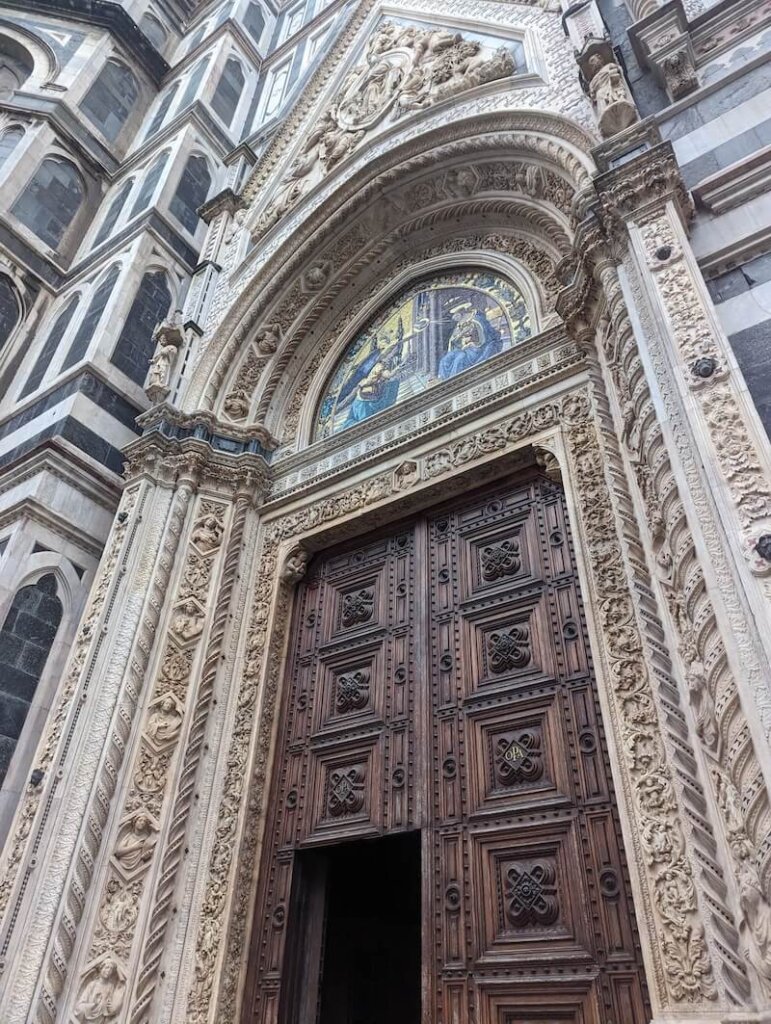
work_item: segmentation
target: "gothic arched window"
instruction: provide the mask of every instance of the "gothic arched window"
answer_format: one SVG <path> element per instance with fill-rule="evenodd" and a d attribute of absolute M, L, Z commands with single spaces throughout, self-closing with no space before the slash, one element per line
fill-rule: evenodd
<path fill-rule="evenodd" d="M 57 594 L 57 583 L 54 574 L 48 573 L 35 582 L 18 590 L 0 631 L 0 784 L 5 777 L 12 756 L 47 661 L 62 618 L 63 606 Z"/>
<path fill-rule="evenodd" d="M 198 209 L 206 200 L 211 182 L 211 177 L 206 159 L 201 156 L 192 155 L 187 160 L 169 208 L 174 217 L 193 235 L 196 231 L 199 221 Z"/>
<path fill-rule="evenodd" d="M 233 58 L 229 58 L 221 75 L 211 102 L 212 108 L 225 124 L 229 126 L 232 122 L 236 110 L 244 88 L 245 78 L 240 62 Z"/>
<path fill-rule="evenodd" d="M 25 131 L 19 126 L 12 126 L 0 135 L 0 165 L 2 165 L 23 137 Z"/>
<path fill-rule="evenodd" d="M 145 139 L 148 139 L 158 131 L 162 125 L 174 99 L 179 87 L 179 82 L 174 82 L 167 90 L 156 109 L 145 133 Z"/>
<path fill-rule="evenodd" d="M 158 155 L 147 171 L 139 193 L 136 198 L 130 214 L 132 218 L 143 212 L 150 204 L 154 196 L 156 188 L 164 169 L 169 153 L 165 151 Z"/>
<path fill-rule="evenodd" d="M 21 318 L 22 306 L 17 291 L 10 278 L 4 274 L 0 274 L 0 351 L 9 340 Z"/>
<path fill-rule="evenodd" d="M 116 264 L 109 270 L 95 290 L 85 314 L 79 326 L 63 364 L 62 369 L 66 369 L 78 362 L 85 354 L 89 344 L 101 319 L 120 273 L 120 267 Z"/>
<path fill-rule="evenodd" d="M 244 17 L 244 25 L 247 31 L 256 42 L 259 42 L 263 33 L 265 26 L 265 17 L 262 9 L 260 5 L 253 0 L 248 5 Z"/>
<path fill-rule="evenodd" d="M 159 20 L 149 12 L 145 12 L 142 16 L 139 23 L 139 28 L 156 49 L 160 51 L 164 48 L 167 38 L 167 34 L 166 30 Z"/>
<path fill-rule="evenodd" d="M 196 97 L 198 92 L 209 62 L 209 57 L 207 56 L 196 65 L 188 79 L 178 107 L 181 110 L 188 106 Z"/>
<path fill-rule="evenodd" d="M 34 61 L 27 49 L 15 40 L 6 36 L 0 36 L 0 101 L 10 99 L 14 92 L 22 86 L 34 69 Z"/>
<path fill-rule="evenodd" d="M 98 128 L 107 139 L 114 142 L 125 124 L 136 102 L 139 92 L 138 82 L 129 68 L 115 60 L 109 60 L 105 65 L 81 102 L 80 107 L 87 119 Z"/>
<path fill-rule="evenodd" d="M 22 389 L 20 397 L 25 397 L 37 389 L 40 385 L 47 369 L 51 364 L 59 345 L 69 326 L 79 302 L 79 295 L 75 295 L 68 302 L 64 308 L 57 316 L 48 334 L 36 361 Z"/>
<path fill-rule="evenodd" d="M 161 271 L 151 271 L 144 274 L 111 358 L 111 362 L 135 382 L 141 385 L 145 379 L 154 348 L 153 332 L 157 324 L 167 316 L 171 305 L 171 296 L 165 274 Z"/>
<path fill-rule="evenodd" d="M 206 23 L 198 27 L 190 38 L 186 52 L 190 52 L 198 46 L 204 37 L 206 29 Z"/>
<path fill-rule="evenodd" d="M 532 333 L 530 315 L 521 292 L 502 277 L 486 269 L 472 268 L 440 272 L 414 283 L 399 292 L 350 343 L 329 380 L 315 416 L 314 436 L 319 438 L 335 434 L 397 404 L 428 387 L 449 380 L 526 340 Z"/>
<path fill-rule="evenodd" d="M 108 238 L 122 211 L 134 182 L 134 178 L 130 178 L 124 182 L 112 200 L 102 223 L 98 231 L 93 240 L 92 247 L 96 247 Z"/>
<path fill-rule="evenodd" d="M 52 156 L 44 159 L 12 208 L 12 214 L 46 244 L 55 249 L 60 242 L 67 228 L 71 226 L 85 197 L 85 188 L 82 177 L 75 167 L 67 160 Z"/>

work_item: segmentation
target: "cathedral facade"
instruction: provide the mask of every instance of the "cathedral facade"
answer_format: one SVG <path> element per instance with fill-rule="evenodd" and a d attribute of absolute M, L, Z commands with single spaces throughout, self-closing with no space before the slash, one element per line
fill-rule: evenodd
<path fill-rule="evenodd" d="M 762 1024 L 771 1020 L 771 10 L 769 0 L 298 0 L 67 0 L 5 0 L 0 15 L 0 1011 L 2 1024 L 385 1024 L 396 1018 L 445 1024 Z"/>

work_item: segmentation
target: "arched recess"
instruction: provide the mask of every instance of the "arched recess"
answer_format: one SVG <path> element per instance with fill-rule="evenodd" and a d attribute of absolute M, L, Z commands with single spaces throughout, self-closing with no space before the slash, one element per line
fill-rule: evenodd
<path fill-rule="evenodd" d="M 285 443 L 296 439 L 297 447 L 302 448 L 318 440 L 315 429 L 319 406 L 332 377 L 350 345 L 362 334 L 372 329 L 382 311 L 400 295 L 415 288 L 428 279 L 441 279 L 456 274 L 463 276 L 481 273 L 494 275 L 509 285 L 522 297 L 529 319 L 529 338 L 554 321 L 552 308 L 553 289 L 547 293 L 544 286 L 526 265 L 502 249 L 461 247 L 462 236 L 454 234 L 445 241 L 416 252 L 414 260 L 408 260 L 378 287 L 374 286 L 341 319 L 312 350 L 295 359 L 298 368 L 291 372 L 290 386 L 277 389 L 265 406 L 265 423 Z M 505 237 L 489 235 L 488 245 L 504 243 Z M 519 243 L 524 249 L 524 241 L 510 235 L 514 251 Z M 426 388 L 422 393 L 424 402 L 431 401 Z M 460 383 L 454 372 L 451 380 Z"/>
<path fill-rule="evenodd" d="M 15 23 L 0 18 L 0 72 L 0 98 L 7 99 L 16 88 L 31 89 L 53 80 L 59 71 L 58 61 L 52 48 L 36 34 Z"/>
<path fill-rule="evenodd" d="M 544 312 L 555 299 L 555 265 L 571 250 L 571 207 L 576 193 L 588 184 L 593 164 L 587 153 L 593 141 L 573 124 L 550 114 L 516 113 L 463 121 L 395 147 L 333 189 L 334 179 L 325 181 L 323 203 L 312 191 L 287 221 L 292 230 L 281 245 L 258 245 L 234 276 L 236 298 L 195 369 L 186 402 L 189 408 L 209 408 L 237 424 L 261 423 L 283 438 L 286 432 L 281 423 L 290 384 L 297 380 L 306 361 L 317 357 L 328 336 L 359 315 L 354 302 L 387 279 L 404 272 L 417 273 L 425 260 L 455 251 L 497 252 L 529 279 Z M 234 390 L 240 393 L 240 415 L 232 414 Z"/>

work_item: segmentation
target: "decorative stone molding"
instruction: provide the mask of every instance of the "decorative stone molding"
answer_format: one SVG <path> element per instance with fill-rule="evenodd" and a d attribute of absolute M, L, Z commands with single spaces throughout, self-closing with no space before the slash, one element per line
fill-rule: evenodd
<path fill-rule="evenodd" d="M 721 430 L 713 418 L 717 461 L 722 463 L 728 490 L 737 484 L 736 507 L 743 523 L 766 522 L 768 476 L 753 469 L 752 452 L 741 417 L 741 399 L 723 391 L 730 386 L 729 364 L 696 282 L 683 268 L 685 247 L 682 223 L 690 208 L 667 148 L 659 147 L 596 179 L 603 221 L 610 245 L 605 245 L 594 221 L 577 235 L 584 281 L 593 272 L 608 305 L 610 324 L 603 343 L 604 379 L 614 385 L 619 439 L 638 488 L 655 562 L 652 568 L 669 610 L 693 715 L 694 731 L 709 769 L 704 778 L 730 836 L 730 825 L 716 779 L 729 780 L 741 811 L 742 857 L 733 856 L 736 913 L 747 962 L 755 967 L 754 987 L 765 994 L 769 967 L 768 944 L 764 937 L 767 908 L 758 894 L 771 879 L 771 858 L 766 837 L 771 833 L 771 802 L 756 742 L 760 742 L 756 715 L 745 716 L 746 681 L 753 680 L 751 703 L 757 707 L 766 734 L 771 723 L 766 685 L 767 661 L 757 662 L 761 643 L 738 598 L 741 585 L 714 520 L 715 513 L 692 455 L 695 439 L 684 430 L 683 401 L 704 404 L 707 430 L 715 393 L 727 402 Z M 659 295 L 667 329 L 648 320 L 644 338 L 655 376 L 650 385 L 629 315 L 630 302 L 642 317 L 649 297 Z M 581 273 L 559 300 L 573 331 L 591 341 L 581 303 L 597 301 L 590 288 L 577 286 Z M 748 985 L 734 954 L 724 954 L 720 943 L 724 984 L 737 1003 L 747 999 Z M 676 425 L 675 446 L 667 444 L 652 400 L 651 387 L 664 391 L 669 421 Z M 625 295 L 608 252 L 622 256 L 636 290 Z M 658 332 L 676 352 L 675 369 L 685 387 L 672 388 L 673 370 L 658 350 Z M 705 538 L 711 563 L 702 565 L 694 537 Z M 741 665 L 741 689 L 733 671 Z M 726 613 L 734 629 L 725 634 Z M 714 935 L 719 935 L 723 925 L 716 919 Z M 741 449 L 741 465 L 732 461 Z M 736 644 L 742 651 L 735 661 Z"/>
<path fill-rule="evenodd" d="M 157 624 L 166 604 L 166 591 L 193 491 L 200 482 L 229 494 L 245 485 L 250 494 L 258 493 L 266 474 L 264 459 L 249 453 L 227 459 L 196 439 L 181 441 L 151 435 L 134 443 L 130 462 L 129 483 L 76 644 L 56 712 L 35 761 L 44 783 L 34 785 L 20 806 L 3 865 L 4 948 L 14 950 L 12 969 L 2 981 L 4 1019 L 53 1021 L 70 971 L 70 963 L 89 900 L 89 889 L 102 860 L 102 841 L 145 684 L 145 671 L 156 647 Z M 166 688 L 149 699 L 146 732 L 115 841 L 111 877 L 101 876 L 104 887 L 102 910 L 94 927 L 93 950 L 77 991 L 70 989 L 75 1020 L 91 1012 L 97 996 L 118 1007 L 127 978 L 125 958 L 115 952 L 113 934 L 130 935 L 134 889 L 154 855 L 161 829 L 159 814 L 164 782 L 181 727 L 176 679 L 203 632 L 202 607 L 195 590 L 209 581 L 206 549 L 218 546 L 221 534 L 208 513 L 194 528 L 197 546 L 168 627 L 178 650 L 169 665 Z M 28 885 L 42 856 L 47 867 L 36 887 Z M 48 766 L 58 762 L 63 769 L 49 774 Z M 82 717 L 89 710 L 87 732 Z"/>
<path fill-rule="evenodd" d="M 397 119 L 409 111 L 424 109 L 467 89 L 513 75 L 517 69 L 511 53 L 504 45 L 494 51 L 479 42 L 442 28 L 419 28 L 414 25 L 402 25 L 387 19 L 380 22 L 367 44 L 364 57 L 346 77 L 335 97 L 308 127 L 304 143 L 253 228 L 253 237 L 260 237 L 291 210 L 308 191 L 338 163 L 360 145 L 370 132 L 384 121 Z"/>
<path fill-rule="evenodd" d="M 641 67 L 650 69 L 669 95 L 670 100 L 675 101 L 695 90 L 699 84 L 696 68 L 697 64 L 690 33 L 688 17 L 681 0 L 671 0 L 634 25 L 629 30 L 630 39 Z"/>
<path fill-rule="evenodd" d="M 131 781 L 119 819 L 108 868 L 104 874 L 98 917 L 83 967 L 75 1001 L 75 1018 L 83 1007 L 83 1020 L 89 1020 L 87 1011 L 96 998 L 94 976 L 102 977 L 100 966 L 109 956 L 113 980 L 121 976 L 131 988 L 132 954 L 136 941 L 136 925 L 143 903 L 147 903 L 157 850 L 169 839 L 160 823 L 169 820 L 166 806 L 179 790 L 173 783 L 179 776 L 179 749 L 183 729 L 188 732 L 196 701 L 194 677 L 195 665 L 219 562 L 229 509 L 223 502 L 199 497 L 193 510 L 188 545 L 175 594 L 166 615 L 167 631 L 159 667 L 149 695 L 148 710 L 135 752 Z M 118 1011 L 102 1009 L 104 1021 L 112 1020 Z"/>

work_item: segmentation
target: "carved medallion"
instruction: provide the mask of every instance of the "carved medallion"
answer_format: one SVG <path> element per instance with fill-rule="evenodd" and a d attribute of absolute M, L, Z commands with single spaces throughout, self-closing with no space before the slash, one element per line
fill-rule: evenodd
<path fill-rule="evenodd" d="M 361 810 L 364 804 L 364 769 L 358 766 L 353 766 L 342 769 L 336 769 L 330 772 L 327 805 L 330 816 L 339 817 L 356 813 Z"/>
<path fill-rule="evenodd" d="M 511 538 L 482 548 L 480 552 L 480 566 L 482 579 L 487 582 L 494 582 L 500 579 L 514 575 L 521 570 L 520 546 L 517 539 Z"/>
<path fill-rule="evenodd" d="M 342 602 L 341 624 L 345 629 L 368 622 L 374 615 L 374 590 L 370 588 L 365 588 L 360 590 L 343 595 Z"/>
<path fill-rule="evenodd" d="M 505 787 L 535 781 L 543 776 L 543 753 L 541 747 L 541 736 L 537 731 L 525 730 L 512 735 L 499 737 L 495 748 L 495 773 L 497 782 Z"/>
<path fill-rule="evenodd" d="M 494 674 L 501 674 L 523 668 L 529 664 L 532 657 L 530 631 L 528 626 L 524 624 L 517 624 L 503 631 L 491 633 L 486 638 L 487 653 L 489 669 Z"/>
<path fill-rule="evenodd" d="M 505 875 L 505 899 L 506 915 L 511 924 L 517 928 L 553 925 L 559 916 L 559 905 L 556 882 L 556 868 L 552 861 L 540 860 L 528 862 L 511 864 L 507 867 Z"/>
<path fill-rule="evenodd" d="M 338 712 L 345 713 L 363 709 L 369 703 L 370 681 L 370 673 L 368 669 L 361 669 L 350 673 L 342 674 L 337 677 L 337 690 L 335 704 Z"/>

